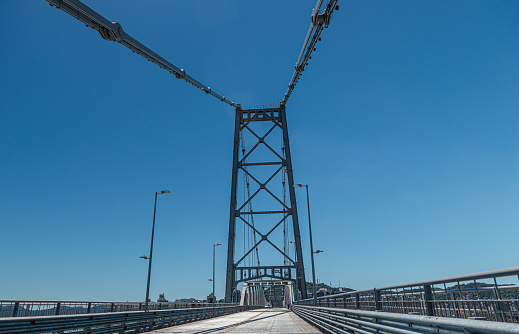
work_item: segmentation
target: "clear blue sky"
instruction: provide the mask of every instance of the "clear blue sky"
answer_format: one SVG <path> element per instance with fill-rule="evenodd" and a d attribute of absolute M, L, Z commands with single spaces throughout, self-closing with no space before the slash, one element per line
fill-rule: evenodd
<path fill-rule="evenodd" d="M 321 281 L 359 289 L 515 266 L 519 216 L 519 2 L 515 1 L 342 1 L 287 106 L 295 182 L 310 184 L 315 247 L 325 251 L 316 257 L 316 270 Z M 147 263 L 138 257 L 148 253 L 155 190 L 170 189 L 173 193 L 159 197 L 151 293 L 153 299 L 163 292 L 167 298 L 206 297 L 211 288 L 212 243 L 227 243 L 233 133 L 233 109 L 189 85 L 118 44 L 102 40 L 98 33 L 41 0 L 0 2 L 0 176 L 0 269 L 0 299 L 144 300 Z M 314 1 L 89 1 L 84 1 L 110 20 L 121 23 L 126 32 L 222 95 L 247 105 L 278 103 L 285 91 L 305 35 Z M 217 249 L 217 297 L 223 296 L 226 246 Z M 298 191 L 301 222 L 306 224 L 305 197 Z M 309 253 L 307 228 L 302 224 L 305 259 Z"/>

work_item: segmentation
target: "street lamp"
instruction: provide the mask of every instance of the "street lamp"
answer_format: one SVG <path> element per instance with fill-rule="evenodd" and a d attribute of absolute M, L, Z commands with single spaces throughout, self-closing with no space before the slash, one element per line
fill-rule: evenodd
<path fill-rule="evenodd" d="M 215 269 L 215 248 L 216 246 L 220 246 L 222 244 L 216 243 L 218 244 L 213 244 L 213 277 L 212 281 L 213 285 L 213 304 L 215 303 Z"/>
<path fill-rule="evenodd" d="M 315 277 L 314 258 L 312 235 L 311 224 L 310 213 L 309 196 L 308 185 L 298 184 L 297 184 L 292 187 L 304 187 L 306 188 L 307 200 L 308 216 L 309 228 L 309 234 L 311 253 L 312 274 L 313 284 L 313 292 L 314 306 L 317 306 L 316 285 Z"/>
<path fill-rule="evenodd" d="M 155 195 L 154 213 L 153 218 L 152 233 L 151 240 L 150 253 L 149 257 L 148 257 L 144 255 L 139 257 L 149 261 L 148 275 L 147 282 L 146 296 L 145 305 L 145 311 L 149 311 L 148 310 L 149 290 L 150 286 L 151 269 L 152 263 L 152 259 L 153 247 L 154 237 L 155 219 L 156 213 L 157 195 L 160 194 L 170 193 L 170 191 L 168 190 L 163 190 L 159 192 L 156 192 Z"/>

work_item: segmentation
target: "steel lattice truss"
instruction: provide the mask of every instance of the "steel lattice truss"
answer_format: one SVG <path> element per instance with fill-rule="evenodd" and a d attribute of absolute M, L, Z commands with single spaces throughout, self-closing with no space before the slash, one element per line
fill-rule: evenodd
<path fill-rule="evenodd" d="M 277 108 L 261 109 L 236 109 L 235 137 L 234 146 L 228 249 L 226 292 L 226 300 L 230 301 L 238 283 L 257 279 L 266 278 L 293 280 L 297 282 L 297 286 L 302 295 L 306 297 L 306 289 L 299 226 L 295 196 L 291 159 L 285 113 L 285 108 L 281 106 Z M 288 265 L 258 265 L 248 266 L 244 265 L 244 260 L 262 244 L 266 244 L 287 260 Z M 283 250 L 272 237 L 274 232 L 279 229 L 286 220 L 291 220 L 295 247 L 295 258 Z M 237 235 L 236 230 L 237 226 L 250 228 L 259 237 L 259 241 L 243 249 L 243 253 L 235 262 Z M 257 189 L 242 201 L 238 199 L 240 175 L 245 175 L 255 183 Z M 290 204 L 284 203 L 278 191 L 272 189 L 277 185 L 272 183 L 286 171 Z M 239 144 L 244 132 L 254 138 L 255 144 L 249 149 L 245 149 L 241 158 L 239 154 Z M 251 210 L 249 204 L 263 193 L 270 201 L 268 207 L 257 210 Z M 282 140 L 282 151 L 276 150 L 269 139 L 274 136 L 277 131 Z M 248 161 L 260 148 L 264 148 L 269 154 L 260 161 Z M 256 216 L 269 217 L 260 224 L 251 224 L 251 218 Z M 261 122 L 263 126 L 264 132 L 260 133 L 255 125 Z M 266 166 L 270 166 L 270 170 L 264 171 Z M 262 167 L 263 175 L 258 176 Z"/>

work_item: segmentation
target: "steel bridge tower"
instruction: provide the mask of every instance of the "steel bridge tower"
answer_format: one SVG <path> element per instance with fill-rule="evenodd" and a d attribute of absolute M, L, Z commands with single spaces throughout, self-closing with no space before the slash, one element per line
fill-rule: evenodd
<path fill-rule="evenodd" d="M 324 28 L 329 26 L 332 13 L 338 9 L 337 0 L 330 0 L 324 8 L 322 0 L 318 0 L 312 12 L 310 24 L 291 79 L 283 99 L 278 107 L 268 108 L 244 109 L 200 82 L 156 53 L 124 31 L 119 23 L 112 22 L 78 0 L 45 0 L 51 5 L 63 11 L 93 29 L 98 31 L 103 39 L 119 43 L 171 73 L 178 79 L 182 79 L 221 101 L 236 108 L 230 212 L 225 302 L 231 302 L 234 291 L 238 283 L 268 278 L 285 281 L 289 280 L 295 282 L 300 297 L 307 298 L 300 234 L 294 186 L 285 110 L 285 105 L 309 61 Z M 264 243 L 283 255 L 282 265 L 260 265 L 258 247 Z M 235 260 L 236 242 L 236 225 L 253 231 L 253 241 L 243 246 L 244 255 L 239 259 Z M 271 210 L 252 210 L 251 200 L 260 192 L 269 194 L 277 205 Z M 259 147 L 265 147 L 273 153 L 276 161 L 248 162 L 247 157 Z M 275 130 L 281 131 L 282 153 L 277 152 L 264 140 Z M 245 131 L 253 135 L 257 142 L 248 152 L 242 147 L 243 158 L 239 158 L 240 148 Z M 257 168 L 261 166 L 280 166 L 264 181 L 254 176 Z M 244 175 L 247 188 L 247 195 L 242 204 L 238 202 L 238 184 L 239 174 Z M 256 227 L 254 217 L 268 216 L 274 223 L 268 232 L 260 232 L 266 226 Z M 270 190 L 280 171 L 282 175 L 283 195 L 281 200 Z M 253 123 L 268 124 L 272 127 L 262 137 L 251 129 Z M 283 223 L 283 244 L 281 248 L 274 243 L 274 231 Z M 249 185 L 250 178 L 260 187 L 251 196 Z M 256 252 L 256 264 L 245 261 L 252 252 Z M 290 257 L 289 245 L 293 242 L 295 249 L 294 259 Z M 293 241 L 288 240 L 291 220 Z M 286 202 L 287 187 L 289 198 Z"/>
<path fill-rule="evenodd" d="M 240 105 L 236 108 L 232 176 L 227 263 L 225 302 L 231 302 L 238 283 L 265 278 L 294 281 L 302 299 L 307 297 L 300 233 L 294 187 L 292 166 L 284 104 L 278 107 L 272 108 L 242 109 Z M 282 255 L 280 265 L 260 265 L 258 256 L 257 263 L 246 265 L 245 260 L 252 252 L 257 252 L 258 246 L 263 243 L 270 246 Z M 273 232 L 283 225 L 290 225 L 292 221 L 293 242 L 295 249 L 295 258 L 290 257 L 284 246 L 279 246 L 279 240 L 273 240 Z M 239 260 L 235 258 L 237 236 L 236 231 L 237 226 L 252 230 L 255 234 L 254 242 L 243 248 L 244 254 Z M 265 210 L 252 211 L 251 200 L 261 193 L 266 193 L 269 198 L 274 200 L 275 207 Z M 258 189 L 242 201 L 238 200 L 239 182 L 241 175 L 251 181 Z M 247 160 L 258 147 L 266 147 L 275 161 L 257 161 L 251 162 Z M 286 172 L 286 182 L 283 177 L 283 191 L 288 190 L 289 200 L 283 200 L 271 189 L 275 188 L 275 181 L 279 179 L 279 175 Z M 282 152 L 277 151 L 267 141 L 268 136 L 273 137 L 275 132 L 280 132 L 282 144 Z M 242 146 L 242 155 L 240 159 L 240 145 L 243 140 L 244 133 L 250 134 L 256 143 L 251 149 L 247 150 Z M 273 167 L 265 180 L 257 176 L 258 169 L 267 166 Z M 267 231 L 263 222 L 254 224 L 254 217 L 267 218 L 269 222 Z M 253 127 L 261 122 L 263 135 Z"/>

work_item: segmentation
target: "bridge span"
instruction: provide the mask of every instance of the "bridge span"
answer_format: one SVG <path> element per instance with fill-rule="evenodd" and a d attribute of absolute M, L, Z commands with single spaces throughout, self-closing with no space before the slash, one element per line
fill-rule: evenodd
<path fill-rule="evenodd" d="M 170 327 L 153 331 L 149 333 L 157 333 L 168 334 L 177 333 L 200 334 L 210 334 L 227 333 L 231 334 L 250 333 L 322 333 L 297 316 L 296 314 L 285 308 L 261 308 L 232 314 L 225 316 L 200 321 L 178 326 Z"/>

